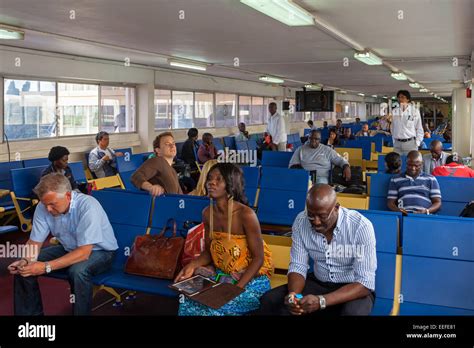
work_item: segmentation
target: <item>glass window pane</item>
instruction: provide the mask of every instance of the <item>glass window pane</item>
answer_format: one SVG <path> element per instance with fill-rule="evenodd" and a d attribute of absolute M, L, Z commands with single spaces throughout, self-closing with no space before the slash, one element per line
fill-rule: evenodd
<path fill-rule="evenodd" d="M 171 90 L 165 90 L 155 89 L 154 97 L 155 115 L 155 129 L 171 129 Z"/>
<path fill-rule="evenodd" d="M 211 93 L 195 93 L 195 112 L 194 127 L 198 128 L 198 129 L 202 128 L 206 128 L 214 127 L 213 111 L 214 103 L 214 95 Z"/>
<path fill-rule="evenodd" d="M 4 79 L 4 130 L 9 140 L 32 139 L 52 137 L 56 135 L 55 110 L 55 104 L 56 100 L 55 93 L 56 86 L 55 82 L 40 81 L 14 80 Z"/>
<path fill-rule="evenodd" d="M 216 128 L 225 127 L 236 127 L 236 117 L 237 99 L 235 94 L 226 94 L 216 93 L 216 113 L 215 126 Z"/>
<path fill-rule="evenodd" d="M 58 103 L 60 115 L 59 120 L 59 124 L 60 136 L 91 134 L 96 134 L 98 131 L 98 114 L 99 92 L 98 85 L 58 83 Z"/>
<path fill-rule="evenodd" d="M 105 131 L 110 133 L 129 132 L 135 131 L 135 119 L 136 115 L 135 94 L 135 88 L 129 87 L 101 86 L 101 131 Z"/>
<path fill-rule="evenodd" d="M 187 129 L 193 127 L 193 92 L 177 91 L 172 91 L 172 111 L 173 129 Z"/>
<path fill-rule="evenodd" d="M 247 125 L 250 124 L 250 117 L 251 101 L 251 97 L 249 96 L 239 96 L 239 122 L 243 122 Z"/>
<path fill-rule="evenodd" d="M 264 98 L 262 97 L 252 97 L 252 104 L 251 111 L 250 124 L 256 125 L 259 124 L 263 124 L 264 115 L 265 111 Z"/>

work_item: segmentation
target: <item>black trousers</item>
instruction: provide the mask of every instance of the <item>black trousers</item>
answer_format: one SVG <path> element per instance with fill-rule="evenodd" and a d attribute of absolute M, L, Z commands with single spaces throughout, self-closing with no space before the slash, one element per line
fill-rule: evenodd
<path fill-rule="evenodd" d="M 310 313 L 310 315 L 329 316 L 365 316 L 371 313 L 376 294 L 372 293 L 368 296 L 341 304 L 327 307 L 325 309 Z M 262 315 L 291 315 L 283 301 L 288 294 L 288 288 L 286 284 L 271 290 L 263 295 L 260 300 L 261 304 L 259 311 L 255 314 Z M 316 279 L 312 272 L 307 277 L 302 295 L 323 295 L 335 291 L 348 283 L 334 283 L 322 282 Z"/>

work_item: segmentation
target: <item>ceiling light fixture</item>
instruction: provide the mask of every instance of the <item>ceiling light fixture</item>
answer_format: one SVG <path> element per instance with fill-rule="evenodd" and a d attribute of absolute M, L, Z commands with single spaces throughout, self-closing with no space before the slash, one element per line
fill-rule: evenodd
<path fill-rule="evenodd" d="M 314 17 L 307 11 L 290 0 L 240 0 L 240 2 L 258 11 L 283 23 L 289 26 L 307 26 L 314 25 Z"/>
<path fill-rule="evenodd" d="M 24 40 L 25 33 L 23 31 L 8 27 L 4 26 L 0 26 L 0 39 L 5 40 Z"/>
<path fill-rule="evenodd" d="M 306 83 L 305 88 L 310 89 L 321 89 L 322 87 L 322 85 L 318 84 L 307 84 Z"/>
<path fill-rule="evenodd" d="M 202 64 L 191 63 L 186 61 L 182 61 L 171 59 L 168 60 L 168 61 L 171 66 L 183 68 L 191 69 L 195 70 L 206 71 L 206 65 Z"/>
<path fill-rule="evenodd" d="M 372 95 L 372 97 L 377 98 L 379 96 L 375 95 Z"/>
<path fill-rule="evenodd" d="M 371 52 L 370 51 L 366 51 L 364 52 L 358 52 L 354 53 L 354 58 L 368 65 L 382 65 L 382 59 Z"/>
<path fill-rule="evenodd" d="M 358 93 L 358 95 L 364 97 L 365 95 L 366 94 L 360 93 Z"/>
<path fill-rule="evenodd" d="M 391 75 L 391 77 L 397 80 L 407 80 L 407 78 L 405 74 L 400 72 L 394 73 L 396 72 L 392 72 Z"/>
<path fill-rule="evenodd" d="M 421 92 L 429 92 L 429 90 L 425 88 L 422 88 L 418 91 Z"/>
<path fill-rule="evenodd" d="M 260 78 L 259 76 L 259 80 L 266 82 L 275 83 L 279 84 L 284 82 L 284 80 L 279 78 L 268 76 L 261 76 Z"/>
<path fill-rule="evenodd" d="M 409 86 L 413 88 L 418 89 L 422 87 L 417 83 L 415 82 L 413 83 L 409 83 Z"/>

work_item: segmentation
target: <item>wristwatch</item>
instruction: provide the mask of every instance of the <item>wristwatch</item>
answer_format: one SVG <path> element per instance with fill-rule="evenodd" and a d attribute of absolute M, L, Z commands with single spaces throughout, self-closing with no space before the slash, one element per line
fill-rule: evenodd
<path fill-rule="evenodd" d="M 429 209 L 426 209 L 426 215 L 430 215 L 430 213 Z"/>
<path fill-rule="evenodd" d="M 50 264 L 47 262 L 45 262 L 45 270 L 46 274 L 47 274 L 51 273 L 52 269 Z"/>
<path fill-rule="evenodd" d="M 326 300 L 324 296 L 320 295 L 318 295 L 320 307 L 321 311 L 322 310 L 326 308 Z"/>

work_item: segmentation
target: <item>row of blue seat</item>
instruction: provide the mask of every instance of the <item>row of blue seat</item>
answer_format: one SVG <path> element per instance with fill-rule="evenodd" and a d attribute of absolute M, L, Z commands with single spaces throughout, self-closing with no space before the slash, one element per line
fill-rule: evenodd
<path fill-rule="evenodd" d="M 448 177 L 437 177 L 437 180 L 440 186 L 442 199 L 442 206 L 437 214 L 440 215 L 459 216 L 466 204 L 474 198 L 474 189 L 473 180 L 470 178 Z M 392 174 L 379 173 L 375 174 L 368 174 L 370 177 L 370 195 L 369 208 L 372 210 L 388 210 L 387 203 L 387 196 L 390 179 L 392 178 Z"/>

